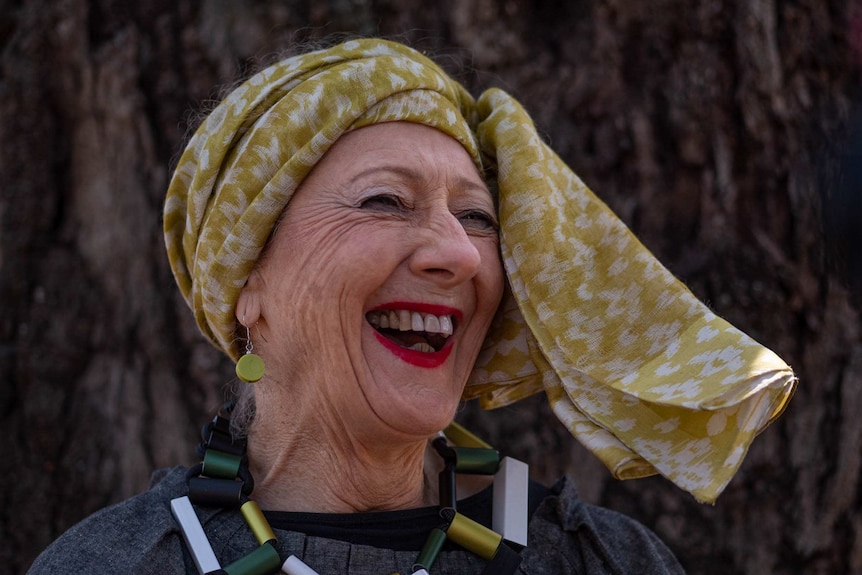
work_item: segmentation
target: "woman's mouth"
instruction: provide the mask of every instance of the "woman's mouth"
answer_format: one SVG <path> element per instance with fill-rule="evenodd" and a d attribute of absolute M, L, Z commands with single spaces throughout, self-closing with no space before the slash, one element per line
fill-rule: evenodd
<path fill-rule="evenodd" d="M 450 314 L 440 315 L 425 313 L 403 309 L 389 309 L 387 310 L 374 310 L 367 313 L 366 318 L 375 330 L 389 341 L 399 346 L 410 350 L 428 353 L 440 351 L 454 331 L 454 320 Z"/>
<path fill-rule="evenodd" d="M 438 313 L 443 310 L 435 309 L 436 313 L 392 307 L 386 309 L 376 309 L 366 313 L 366 320 L 374 329 L 377 340 L 398 357 L 408 363 L 422 367 L 437 367 L 447 359 L 452 349 L 451 340 L 457 324 L 456 313 Z"/>

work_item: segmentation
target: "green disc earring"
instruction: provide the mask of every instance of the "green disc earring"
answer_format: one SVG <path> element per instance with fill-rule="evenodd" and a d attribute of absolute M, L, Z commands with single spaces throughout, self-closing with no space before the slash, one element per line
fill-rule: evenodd
<path fill-rule="evenodd" d="M 251 338 L 250 328 L 246 325 L 247 336 L 245 350 L 245 354 L 241 356 L 236 365 L 235 371 L 238 378 L 247 383 L 254 383 L 260 380 L 264 374 L 265 368 L 264 362 L 262 358 L 253 352 L 253 346 Z"/>

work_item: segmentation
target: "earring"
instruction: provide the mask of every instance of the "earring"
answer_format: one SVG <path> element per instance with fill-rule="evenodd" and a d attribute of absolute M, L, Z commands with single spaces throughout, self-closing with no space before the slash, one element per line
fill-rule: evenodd
<path fill-rule="evenodd" d="M 264 374 L 265 368 L 264 362 L 262 358 L 253 352 L 253 346 L 251 338 L 250 328 L 246 325 L 247 336 L 245 349 L 245 353 L 237 362 L 235 370 L 237 377 L 241 380 L 247 383 L 254 383 L 260 380 Z"/>

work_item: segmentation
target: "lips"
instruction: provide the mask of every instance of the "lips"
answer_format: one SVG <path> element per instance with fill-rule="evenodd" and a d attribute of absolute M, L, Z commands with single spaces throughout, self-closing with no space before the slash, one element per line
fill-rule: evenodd
<path fill-rule="evenodd" d="M 460 311 L 449 307 L 436 305 L 400 302 L 393 302 L 376 308 L 366 313 L 366 319 L 375 331 L 376 338 L 383 346 L 405 362 L 421 367 L 435 368 L 445 362 L 452 350 L 452 336 L 461 317 Z"/>

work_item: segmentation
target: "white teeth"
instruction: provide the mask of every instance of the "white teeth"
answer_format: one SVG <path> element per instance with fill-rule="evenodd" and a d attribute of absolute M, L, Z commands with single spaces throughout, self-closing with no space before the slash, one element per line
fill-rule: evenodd
<path fill-rule="evenodd" d="M 399 310 L 398 314 L 399 322 L 398 329 L 401 331 L 410 331 L 412 328 L 412 322 L 411 315 L 410 311 L 406 310 Z"/>
<path fill-rule="evenodd" d="M 447 315 L 443 315 L 445 316 L 440 316 L 440 323 L 439 327 L 440 329 L 439 333 L 446 335 L 451 335 L 453 332 L 453 328 L 451 318 Z"/>
<path fill-rule="evenodd" d="M 414 331 L 427 331 L 423 317 L 417 312 L 413 312 L 411 315 L 411 329 Z"/>
<path fill-rule="evenodd" d="M 431 333 L 441 333 L 440 324 L 441 323 L 437 316 L 431 315 L 430 314 L 425 317 L 424 324 L 424 331 Z"/>
<path fill-rule="evenodd" d="M 368 312 L 367 317 L 370 324 L 379 329 L 390 329 L 402 331 L 411 331 L 433 333 L 449 336 L 454 332 L 451 315 L 443 315 L 423 314 L 418 312 L 407 310 L 385 310 Z"/>

